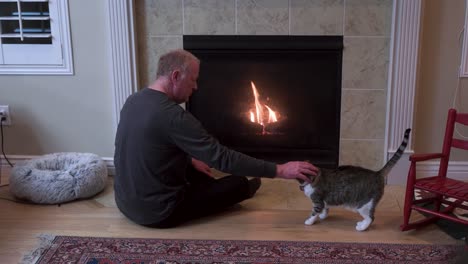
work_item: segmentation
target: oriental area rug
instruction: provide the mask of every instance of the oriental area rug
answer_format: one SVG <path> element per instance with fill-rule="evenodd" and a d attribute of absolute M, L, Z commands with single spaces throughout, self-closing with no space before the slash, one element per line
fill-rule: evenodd
<path fill-rule="evenodd" d="M 58 236 L 50 240 L 47 246 L 43 247 L 32 263 L 85 263 L 90 264 L 107 263 L 133 263 L 137 264 L 156 263 L 292 263 L 421 263 L 429 264 L 446 263 L 451 263 L 467 250 L 464 246 L 446 245 L 371 244 L 363 243 L 343 243 L 276 241 L 205 240 L 157 239 L 81 237 L 71 236 Z"/>

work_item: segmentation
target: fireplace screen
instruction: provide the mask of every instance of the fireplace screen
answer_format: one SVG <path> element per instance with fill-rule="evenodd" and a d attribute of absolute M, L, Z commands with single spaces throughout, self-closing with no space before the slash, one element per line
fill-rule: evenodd
<path fill-rule="evenodd" d="M 343 42 L 341 36 L 184 36 L 184 49 L 190 51 L 201 60 L 198 84 L 199 89 L 193 94 L 187 105 L 187 109 L 200 120 L 204 127 L 222 143 L 227 146 L 252 156 L 278 162 L 294 160 L 309 160 L 315 164 L 325 167 L 334 167 L 338 166 L 340 122 L 342 54 Z"/>

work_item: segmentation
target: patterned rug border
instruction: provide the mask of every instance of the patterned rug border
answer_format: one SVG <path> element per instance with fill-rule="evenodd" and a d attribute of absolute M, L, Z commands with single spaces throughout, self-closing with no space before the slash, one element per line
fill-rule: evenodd
<path fill-rule="evenodd" d="M 361 263 L 400 263 L 450 263 L 446 261 L 457 257 L 462 251 L 464 255 L 468 250 L 467 246 L 448 244 L 409 244 L 354 242 L 297 241 L 273 240 L 240 240 L 206 239 L 146 238 L 101 237 L 56 235 L 50 242 L 49 246 L 40 253 L 35 263 L 48 263 L 56 258 L 64 257 L 77 259 L 76 263 L 190 263 L 194 261 L 198 263 L 356 263 L 357 260 Z M 90 248 L 83 249 L 83 245 L 74 246 L 73 241 L 77 241 L 83 244 L 91 243 L 93 252 L 84 252 Z M 138 252 L 147 250 L 146 254 L 126 251 L 134 249 L 132 245 Z M 67 255 L 63 251 L 63 247 L 74 252 Z M 98 248 L 106 244 L 116 244 L 111 247 Z M 115 251 L 110 252 L 109 248 Z"/>
<path fill-rule="evenodd" d="M 437 246 L 448 247 L 459 246 L 455 244 L 416 244 L 412 243 L 406 244 L 394 243 L 372 242 L 329 242 L 325 241 L 285 240 L 253 240 L 217 239 L 194 239 L 172 238 L 155 238 L 135 237 L 131 238 L 127 237 L 104 237 L 98 236 L 94 237 L 88 236 L 77 236 L 59 235 L 55 235 L 53 242 L 59 238 L 70 238 L 104 240 L 122 239 L 123 240 L 145 240 L 149 241 L 182 242 L 229 242 L 242 243 L 249 244 L 253 242 L 270 243 L 294 243 L 303 244 L 314 243 L 323 244 L 346 245 L 352 244 L 361 245 L 366 245 L 403 246 L 401 245 L 410 246 Z"/>

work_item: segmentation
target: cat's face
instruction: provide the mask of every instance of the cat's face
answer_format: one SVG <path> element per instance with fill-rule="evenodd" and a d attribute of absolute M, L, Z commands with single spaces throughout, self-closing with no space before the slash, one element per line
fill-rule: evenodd
<path fill-rule="evenodd" d="M 309 184 L 310 183 L 305 182 L 304 180 L 298 179 L 299 185 L 300 183 L 299 187 L 301 191 L 304 191 L 305 186 Z"/>
<path fill-rule="evenodd" d="M 309 186 L 309 183 L 301 179 L 295 179 L 299 182 L 300 186 L 299 187 L 301 191 L 304 191 L 304 189 L 308 184 Z M 311 176 L 307 176 L 308 178 L 312 180 Z"/>
<path fill-rule="evenodd" d="M 308 197 L 309 197 L 313 194 L 314 190 L 313 186 L 310 183 L 300 179 L 297 179 L 297 180 L 299 183 L 299 189 Z M 309 178 L 309 179 L 313 180 L 312 177 L 308 176 Z"/>
<path fill-rule="evenodd" d="M 301 182 L 299 187 L 302 192 L 307 196 L 305 197 L 309 197 L 313 194 L 314 190 L 314 189 L 310 183 L 303 181 Z"/>

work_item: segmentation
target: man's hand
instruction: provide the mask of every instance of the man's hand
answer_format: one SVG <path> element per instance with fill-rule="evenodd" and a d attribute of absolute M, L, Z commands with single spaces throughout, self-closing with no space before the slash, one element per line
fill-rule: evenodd
<path fill-rule="evenodd" d="M 319 170 L 315 166 L 308 162 L 298 161 L 293 161 L 283 164 L 277 165 L 277 172 L 276 177 L 286 179 L 300 179 L 305 181 L 311 183 L 311 181 L 307 175 L 316 176 Z"/>
<path fill-rule="evenodd" d="M 208 165 L 201 161 L 194 158 L 192 158 L 191 162 L 193 167 L 197 170 L 212 177 L 214 177 L 213 172 L 212 174 L 211 169 Z"/>

